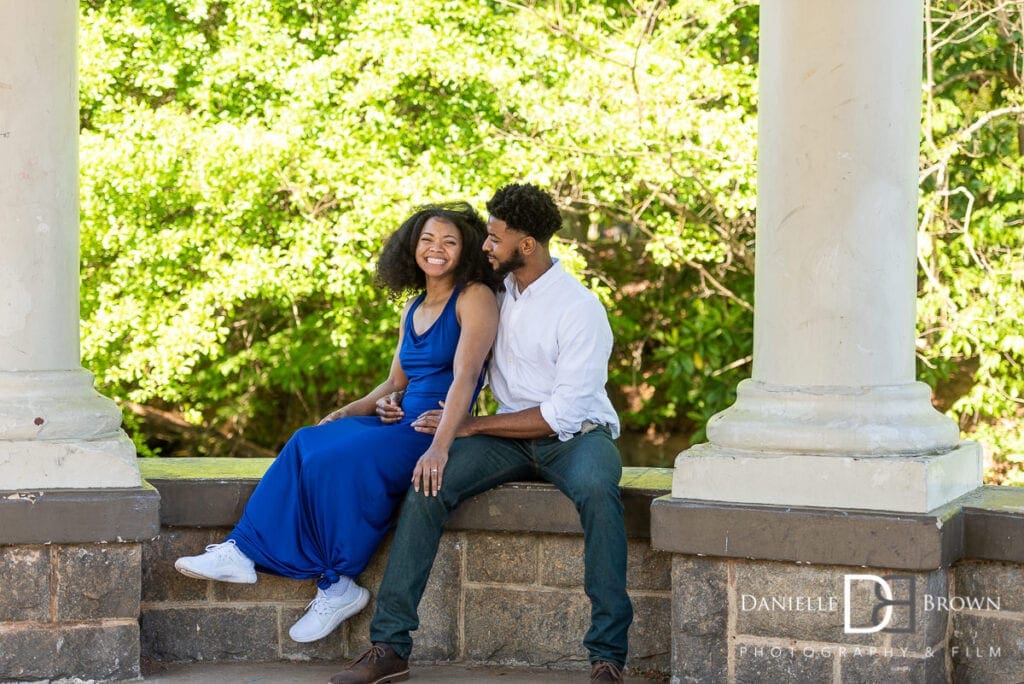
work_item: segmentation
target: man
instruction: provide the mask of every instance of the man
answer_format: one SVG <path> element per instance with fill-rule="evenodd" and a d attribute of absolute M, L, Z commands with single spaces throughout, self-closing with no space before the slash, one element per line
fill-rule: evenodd
<path fill-rule="evenodd" d="M 622 461 L 613 440 L 619 433 L 618 419 L 604 389 L 612 339 L 606 313 L 596 297 L 569 274 L 549 254 L 549 240 L 561 226 L 560 215 L 550 195 L 530 184 L 511 184 L 500 189 L 488 203 L 488 237 L 483 248 L 496 272 L 505 277 L 497 337 L 489 372 L 490 386 L 500 408 L 494 416 L 466 417 L 448 454 L 419 460 L 402 512 L 378 595 L 371 630 L 372 648 L 331 679 L 332 684 L 376 683 L 406 679 L 412 644 L 410 633 L 418 627 L 417 611 L 448 515 L 461 501 L 508 481 L 541 478 L 551 482 L 575 502 L 584 531 L 585 590 L 592 603 L 591 626 L 583 641 L 590 654 L 592 682 L 621 682 L 627 651 L 627 633 L 634 613 L 625 589 L 626 539 L 619 488 Z M 434 432 L 441 411 L 429 411 L 412 423 L 421 431 Z M 383 401 L 377 413 L 387 421 L 401 417 L 401 408 Z"/>

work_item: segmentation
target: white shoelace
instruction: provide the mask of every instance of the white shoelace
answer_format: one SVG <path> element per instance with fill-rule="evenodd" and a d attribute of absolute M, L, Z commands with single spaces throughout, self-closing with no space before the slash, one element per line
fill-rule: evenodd
<path fill-rule="evenodd" d="M 207 545 L 204 549 L 208 552 L 222 552 L 226 553 L 233 549 L 237 550 L 237 545 L 234 539 L 231 539 L 224 542 Z"/>
<path fill-rule="evenodd" d="M 325 596 L 316 596 L 307 606 L 307 611 L 315 612 L 318 616 L 325 617 L 334 610 L 329 606 L 330 599 Z"/>

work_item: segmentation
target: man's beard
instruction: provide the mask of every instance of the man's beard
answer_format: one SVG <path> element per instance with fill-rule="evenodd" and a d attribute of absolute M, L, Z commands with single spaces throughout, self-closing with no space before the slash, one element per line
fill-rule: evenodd
<path fill-rule="evenodd" d="M 505 261 L 498 261 L 495 267 L 495 275 L 499 278 L 503 278 L 510 273 L 519 268 L 525 265 L 525 260 L 518 247 Z"/>

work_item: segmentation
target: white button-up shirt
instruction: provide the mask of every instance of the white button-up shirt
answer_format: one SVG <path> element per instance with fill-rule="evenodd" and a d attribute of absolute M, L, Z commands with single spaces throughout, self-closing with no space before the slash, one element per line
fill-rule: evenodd
<path fill-rule="evenodd" d="M 506 292 L 501 296 L 499 323 L 489 375 L 491 389 L 499 405 L 498 413 L 510 413 L 539 406 L 542 415 L 561 441 L 567 441 L 580 431 L 585 421 L 608 425 L 614 438 L 619 435 L 619 421 L 605 390 L 608 364 L 612 346 L 612 335 L 605 310 L 595 295 L 569 274 L 554 260 L 552 267 L 520 293 L 513 275 L 509 274 L 505 279 Z"/>

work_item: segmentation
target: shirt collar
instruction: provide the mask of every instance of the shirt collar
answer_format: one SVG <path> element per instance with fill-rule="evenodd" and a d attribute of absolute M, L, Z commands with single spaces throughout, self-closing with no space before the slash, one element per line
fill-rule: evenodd
<path fill-rule="evenodd" d="M 513 296 L 513 299 L 517 299 L 525 294 L 542 292 L 552 285 L 565 274 L 559 259 L 552 257 L 552 266 L 536 280 L 527 287 L 525 293 L 518 290 L 515 279 L 514 274 L 510 273 L 506 276 L 505 281 L 506 290 Z"/>

